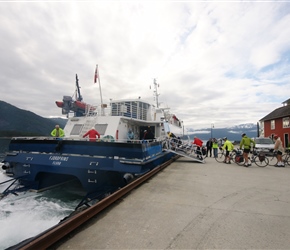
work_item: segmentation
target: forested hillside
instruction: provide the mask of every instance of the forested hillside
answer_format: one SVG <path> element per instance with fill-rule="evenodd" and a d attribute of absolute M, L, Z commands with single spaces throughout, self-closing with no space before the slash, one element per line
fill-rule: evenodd
<path fill-rule="evenodd" d="M 63 128 L 66 122 L 66 119 L 58 118 L 45 118 L 26 110 L 20 109 L 12 105 L 0 100 L 0 137 L 21 136 L 48 136 L 57 123 Z"/>

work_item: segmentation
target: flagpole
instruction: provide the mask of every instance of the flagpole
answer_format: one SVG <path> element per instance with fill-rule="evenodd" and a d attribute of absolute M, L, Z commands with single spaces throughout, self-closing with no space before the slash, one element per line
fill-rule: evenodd
<path fill-rule="evenodd" d="M 104 109 L 102 97 L 101 84 L 100 80 L 100 76 L 98 68 L 98 64 L 97 63 L 96 68 L 95 74 L 98 74 L 96 75 L 95 76 L 95 80 L 97 77 L 99 84 L 100 93 L 101 105 L 101 114 L 104 115 Z"/>

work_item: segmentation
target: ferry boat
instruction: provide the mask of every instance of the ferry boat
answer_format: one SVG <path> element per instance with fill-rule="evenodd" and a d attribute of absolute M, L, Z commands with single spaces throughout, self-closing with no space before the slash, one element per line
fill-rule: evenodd
<path fill-rule="evenodd" d="M 47 189 L 68 181 L 76 181 L 80 183 L 89 198 L 95 197 L 101 192 L 115 190 L 126 185 L 132 180 L 144 174 L 177 155 L 171 150 L 166 150 L 164 144 L 168 131 L 180 137 L 183 132 L 183 123 L 167 108 L 160 107 L 158 100 L 158 85 L 154 79 L 153 84 L 154 96 L 156 102 L 152 104 L 141 99 L 111 100 L 109 105 L 102 104 L 95 106 L 87 104 L 76 110 L 74 103 L 82 101 L 79 97 L 76 101 L 64 96 L 62 103 L 56 102 L 57 107 L 62 108 L 62 113 L 67 115 L 68 120 L 64 129 L 65 137 L 61 138 L 43 137 L 18 137 L 12 138 L 2 166 L 8 176 L 12 176 L 13 183 L 3 194 L 25 190 L 32 190 L 39 191 Z M 101 137 L 93 142 L 82 136 L 93 127 L 98 131 Z M 155 137 L 148 140 L 143 138 L 145 131 L 151 130 Z M 128 130 L 132 130 L 135 138 L 128 140 L 127 136 Z M 76 76 L 77 87 L 78 89 L 78 80 Z"/>

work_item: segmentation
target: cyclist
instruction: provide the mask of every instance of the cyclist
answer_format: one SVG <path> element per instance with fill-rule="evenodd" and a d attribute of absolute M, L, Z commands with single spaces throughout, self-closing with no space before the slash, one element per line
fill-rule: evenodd
<path fill-rule="evenodd" d="M 255 142 L 251 138 L 247 137 L 245 133 L 242 134 L 242 139 L 240 143 L 240 149 L 244 148 L 243 149 L 243 156 L 245 160 L 245 162 L 244 166 L 246 167 L 251 166 L 251 163 L 248 163 L 248 156 L 251 149 L 251 142 L 253 145 L 253 149 L 255 146 Z"/>
<path fill-rule="evenodd" d="M 197 154 L 198 158 L 202 159 L 202 149 L 203 141 L 197 137 L 195 136 L 194 135 L 194 139 L 192 143 L 192 144 L 197 146 Z"/>
<path fill-rule="evenodd" d="M 224 150 L 225 148 L 226 152 L 224 163 L 229 164 L 231 164 L 230 157 L 230 152 L 234 149 L 234 145 L 226 138 L 228 137 L 224 137 L 223 140 L 225 141 L 223 147 L 219 148 L 223 150 Z"/>
<path fill-rule="evenodd" d="M 277 158 L 278 162 L 276 166 L 277 167 L 285 167 L 284 164 L 284 162 L 282 160 L 282 155 L 284 151 L 283 145 L 281 140 L 279 136 L 278 138 L 278 135 L 274 135 L 273 140 L 274 138 L 275 143 L 274 148 L 275 151 L 277 151 Z"/>

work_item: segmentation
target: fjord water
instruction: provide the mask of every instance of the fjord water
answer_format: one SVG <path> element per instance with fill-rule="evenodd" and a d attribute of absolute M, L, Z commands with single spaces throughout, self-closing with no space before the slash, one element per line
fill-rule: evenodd
<path fill-rule="evenodd" d="M 70 186 L 64 185 L 57 188 L 45 191 L 40 193 L 30 192 L 21 193 L 18 195 L 10 194 L 2 199 L 0 201 L 0 249 L 5 249 L 31 237 L 35 236 L 49 228 L 59 223 L 64 218 L 68 216 L 72 213 L 83 197 L 83 193 L 80 187 L 76 186 L 73 188 Z M 7 149 L 7 139 L 4 143 L 0 138 L 0 162 L 2 161 L 1 157 Z M 7 177 L 1 167 L 0 172 L 0 183 L 11 178 Z M 0 193 L 4 191 L 9 184 L 9 183 L 0 186 Z"/>

